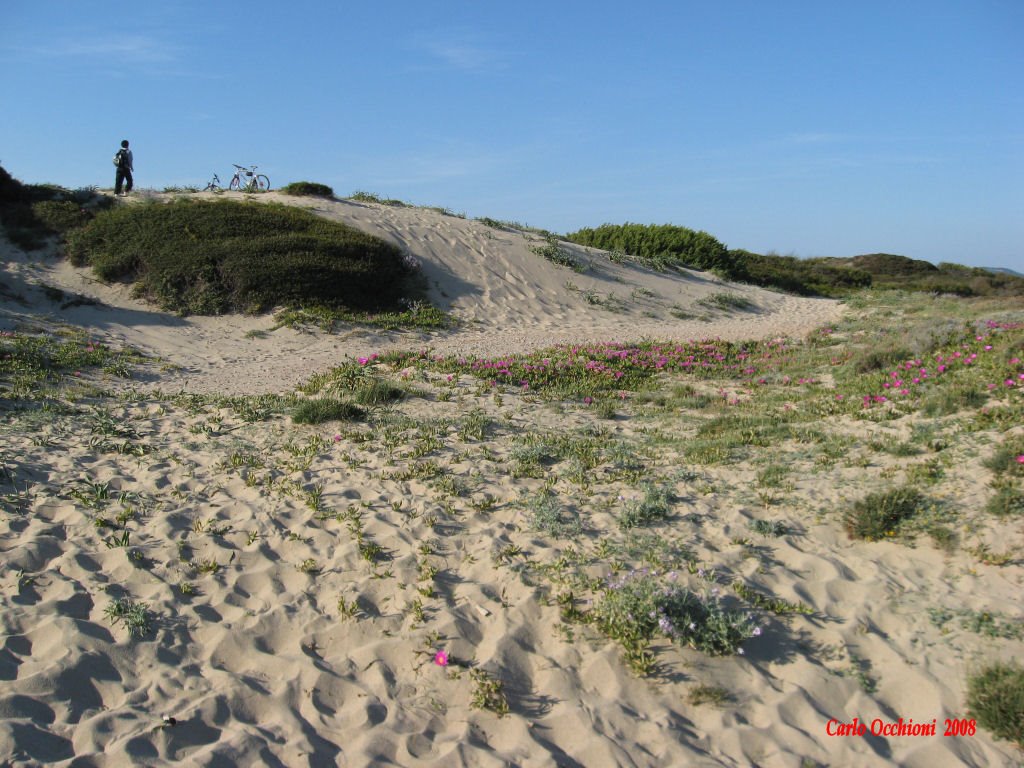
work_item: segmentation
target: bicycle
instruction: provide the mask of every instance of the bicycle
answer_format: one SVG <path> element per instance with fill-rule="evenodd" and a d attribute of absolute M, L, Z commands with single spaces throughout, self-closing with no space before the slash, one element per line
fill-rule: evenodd
<path fill-rule="evenodd" d="M 264 175 L 255 173 L 257 166 L 253 166 L 250 168 L 233 164 L 236 169 L 236 171 L 229 185 L 229 189 L 234 191 L 257 192 L 265 192 L 270 190 L 270 183 L 268 177 Z"/>
<path fill-rule="evenodd" d="M 216 173 L 213 177 L 203 190 L 204 191 L 212 191 L 216 192 L 221 191 L 221 181 Z"/>

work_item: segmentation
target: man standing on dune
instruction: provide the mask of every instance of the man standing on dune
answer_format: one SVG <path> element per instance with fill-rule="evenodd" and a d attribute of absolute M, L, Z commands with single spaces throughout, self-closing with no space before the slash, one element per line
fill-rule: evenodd
<path fill-rule="evenodd" d="M 114 155 L 114 162 L 117 168 L 115 182 L 115 195 L 120 196 L 122 193 L 122 184 L 124 184 L 124 195 L 130 193 L 133 187 L 133 157 L 129 147 L 128 139 L 121 142 L 121 149 Z"/>

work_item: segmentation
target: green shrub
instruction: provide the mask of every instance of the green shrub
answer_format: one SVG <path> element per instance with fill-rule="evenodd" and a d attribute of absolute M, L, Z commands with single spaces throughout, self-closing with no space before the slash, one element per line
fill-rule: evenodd
<path fill-rule="evenodd" d="M 672 225 L 645 225 L 627 223 L 620 225 L 605 224 L 595 228 L 585 228 L 565 236 L 570 241 L 608 251 L 617 251 L 637 257 L 643 262 L 653 265 L 692 267 L 703 270 L 715 270 L 728 279 L 745 279 L 746 271 L 743 258 L 730 253 L 723 244 L 708 233 Z"/>
<path fill-rule="evenodd" d="M 634 668 L 641 672 L 649 670 L 651 661 L 647 645 L 659 633 L 678 643 L 714 656 L 741 653 L 742 641 L 762 633 L 748 614 L 727 611 L 715 597 L 704 598 L 675 583 L 673 574 L 662 576 L 643 570 L 624 575 L 606 586 L 588 617 L 600 631 L 623 646 L 628 660 Z"/>
<path fill-rule="evenodd" d="M 998 663 L 988 666 L 968 680 L 967 703 L 971 716 L 977 719 L 978 723 L 1000 738 L 1016 742 L 1018 746 L 1024 747 L 1024 668 L 1015 663 Z"/>
<path fill-rule="evenodd" d="M 229 201 L 202 201 L 183 199 L 167 204 L 124 205 L 101 213 L 89 224 L 69 236 L 69 255 L 76 265 L 90 265 L 103 280 L 135 279 L 137 292 L 158 302 L 164 309 L 181 313 L 210 314 L 263 311 L 276 306 L 322 306 L 369 312 L 398 310 L 414 289 L 410 280 L 416 273 L 396 247 L 370 235 L 294 207 Z"/>
<path fill-rule="evenodd" d="M 304 181 L 290 183 L 279 190 L 283 194 L 298 196 L 310 196 L 327 198 L 331 199 L 334 198 L 334 191 L 330 186 L 319 183 Z"/>
<path fill-rule="evenodd" d="M 743 262 L 746 273 L 746 281 L 756 285 L 775 288 L 801 295 L 844 296 L 855 290 L 872 286 L 872 276 L 865 271 L 841 264 L 834 260 L 821 258 L 815 259 L 800 259 L 791 256 L 763 255 L 740 250 L 730 252 L 735 260 Z"/>
<path fill-rule="evenodd" d="M 856 256 L 851 259 L 853 266 L 878 277 L 927 275 L 938 272 L 938 268 L 927 261 L 913 259 L 899 255 L 883 253 L 876 253 Z"/>
<path fill-rule="evenodd" d="M 24 185 L 0 166 L 0 224 L 10 240 L 22 250 L 34 250 L 44 247 L 54 234 L 61 234 L 86 223 L 95 211 L 113 202 L 109 197 L 103 196 L 90 189 L 72 191 L 48 184 L 40 185 Z"/>
<path fill-rule="evenodd" d="M 894 536 L 901 525 L 913 518 L 921 511 L 926 502 L 925 497 L 916 489 L 909 487 L 903 487 L 870 494 L 866 497 L 854 503 L 847 512 L 844 520 L 847 531 L 852 538 L 863 539 L 873 541 Z"/>
<path fill-rule="evenodd" d="M 14 202 L 22 202 L 26 201 L 27 195 L 27 189 L 19 180 L 12 177 L 7 170 L 0 166 L 0 204 L 4 204 Z"/>
<path fill-rule="evenodd" d="M 740 249 L 730 250 L 709 234 L 673 225 L 643 225 L 627 223 L 620 225 L 604 224 L 596 228 L 585 228 L 566 236 L 569 240 L 608 251 L 627 254 L 649 267 L 660 270 L 683 266 L 713 271 L 724 278 L 804 295 L 842 297 L 864 288 L 875 287 L 932 293 L 943 293 L 961 296 L 1024 295 L 1024 278 L 992 273 L 982 269 L 943 263 L 937 267 L 926 261 L 885 253 L 868 254 L 847 258 L 820 257 L 807 259 L 771 254 L 763 255 Z"/>
<path fill-rule="evenodd" d="M 65 233 L 86 225 L 91 218 L 90 213 L 76 202 L 64 200 L 66 201 L 40 201 L 32 205 L 32 210 L 37 220 L 46 228 L 58 233 Z"/>
<path fill-rule="evenodd" d="M 299 403 L 292 412 L 292 419 L 294 423 L 305 424 L 318 424 L 330 421 L 351 421 L 361 419 L 365 413 L 357 406 L 349 402 L 327 398 L 305 400 Z"/>

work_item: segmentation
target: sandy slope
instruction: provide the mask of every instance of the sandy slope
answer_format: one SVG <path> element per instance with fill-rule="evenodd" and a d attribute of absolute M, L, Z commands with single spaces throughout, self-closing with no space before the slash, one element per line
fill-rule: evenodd
<path fill-rule="evenodd" d="M 618 648 L 585 627 L 562 625 L 552 583 L 526 576 L 525 563 L 556 565 L 570 544 L 532 531 L 525 506 L 545 481 L 509 474 L 513 447 L 522 434 L 567 434 L 630 446 L 643 446 L 651 429 L 693 429 L 684 412 L 668 424 L 647 419 L 641 406 L 613 421 L 598 421 L 584 408 L 511 396 L 500 401 L 468 379 L 416 381 L 425 394 L 406 400 L 374 425 L 302 427 L 285 420 L 246 422 L 237 413 L 192 399 L 153 396 L 100 401 L 78 413 L 22 415 L 0 423 L 0 459 L 17 476 L 0 484 L 7 500 L 0 517 L 0 763 L 13 765 L 550 766 L 609 768 L 616 766 L 1011 766 L 1021 754 L 982 731 L 971 737 L 833 737 L 826 732 L 829 719 L 932 722 L 964 717 L 964 682 L 970 669 L 989 658 L 1024 655 L 1024 642 L 993 639 L 929 620 L 928 608 L 989 610 L 1019 617 L 1022 567 L 986 567 L 962 550 L 943 555 L 925 539 L 918 547 L 849 541 L 832 511 L 877 486 L 897 462 L 819 467 L 812 454 L 792 459 L 791 486 L 769 510 L 753 494 L 757 467 L 726 465 L 687 472 L 679 447 L 665 445 L 647 459 L 651 477 L 670 478 L 677 498 L 672 520 L 652 532 L 718 572 L 717 589 L 739 579 L 814 610 L 812 615 L 763 616 L 764 635 L 748 643 L 745 656 L 717 659 L 660 643 L 658 675 L 643 680 L 630 673 Z M 337 336 L 280 330 L 252 338 L 272 325 L 268 318 L 177 318 L 159 312 L 59 261 L 35 262 L 8 250 L 0 325 L 60 320 L 158 355 L 177 368 L 156 375 L 142 388 L 233 393 L 284 391 L 344 358 L 398 347 L 489 354 L 572 340 L 800 335 L 839 316 L 839 305 L 717 283 L 700 274 L 671 278 L 595 259 L 595 274 L 579 275 L 550 265 L 529 252 L 530 237 L 427 211 L 318 201 L 317 211 L 386 236 L 422 259 L 436 297 L 464 321 L 464 331 L 432 336 L 353 330 Z M 574 546 L 587 550 L 616 535 L 615 511 L 640 493 L 637 483 L 597 473 L 590 487 L 576 487 L 558 468 L 556 489 L 586 515 L 588 531 Z M 758 311 L 683 323 L 671 315 L 672 306 L 698 311 L 701 296 L 729 291 L 754 301 Z M 945 490 L 962 505 L 981 505 L 986 483 L 977 455 L 962 451 Z M 502 681 L 512 710 L 506 718 L 474 708 L 469 661 Z M 146 604 L 153 618 L 149 634 L 135 641 L 103 614 L 121 596 Z M 107 546 L 94 517 L 112 518 L 130 508 L 131 548 Z M 775 540 L 752 535 L 747 523 L 765 516 L 785 520 L 792 532 Z M 1019 529 L 980 526 L 995 551 L 1024 546 Z M 102 304 L 63 308 L 40 289 L 41 282 Z M 461 419 L 476 411 L 491 419 L 491 433 L 481 439 L 460 432 Z M 700 685 L 721 688 L 730 696 L 721 708 L 688 700 Z M 582 291 L 619 295 L 625 307 L 616 313 L 587 302 Z M 889 426 L 857 422 L 833 426 L 862 440 Z M 363 558 L 355 528 L 387 554 L 374 565 Z M 445 670 L 431 661 L 442 646 L 455 662 Z M 696 591 L 712 584 L 682 572 Z M 435 462 L 439 476 L 424 476 L 423 461 Z"/>

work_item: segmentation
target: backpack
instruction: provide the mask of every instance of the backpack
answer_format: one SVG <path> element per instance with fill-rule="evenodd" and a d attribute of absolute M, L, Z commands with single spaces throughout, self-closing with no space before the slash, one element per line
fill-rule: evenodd
<path fill-rule="evenodd" d="M 127 150 L 121 149 L 113 156 L 113 164 L 119 168 L 127 167 Z"/>

